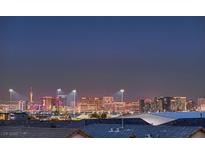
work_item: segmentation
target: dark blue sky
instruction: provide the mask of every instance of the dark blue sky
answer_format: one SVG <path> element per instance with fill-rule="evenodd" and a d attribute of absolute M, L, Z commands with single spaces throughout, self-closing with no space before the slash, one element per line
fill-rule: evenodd
<path fill-rule="evenodd" d="M 28 91 L 29 87 L 32 86 L 34 90 L 34 94 L 49 95 L 55 94 L 56 89 L 60 87 L 67 92 L 75 88 L 78 90 L 80 95 L 107 95 L 115 93 L 119 89 L 124 88 L 128 97 L 172 95 L 183 95 L 194 98 L 205 96 L 205 86 L 204 82 L 205 78 L 205 17 L 0 17 L 0 99 L 8 99 L 8 88 L 12 88 L 25 95 Z"/>

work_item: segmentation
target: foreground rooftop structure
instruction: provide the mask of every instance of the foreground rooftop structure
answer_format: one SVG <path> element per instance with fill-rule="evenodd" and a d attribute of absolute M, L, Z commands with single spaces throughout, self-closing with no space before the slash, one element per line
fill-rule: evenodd
<path fill-rule="evenodd" d="M 89 125 L 80 130 L 87 136 L 93 138 L 204 138 L 205 136 L 205 131 L 203 128 L 199 127 L 181 127 L 165 126 L 161 126 L 141 125 L 125 125 L 124 128 L 121 128 L 121 125 L 115 124 L 92 124 L 94 125 Z M 75 135 L 70 134 L 72 135 L 68 137 L 75 137 Z"/>
<path fill-rule="evenodd" d="M 205 130 L 205 118 L 180 118 L 182 119 L 177 119 L 173 121 L 168 122 L 168 123 L 163 124 L 161 125 L 172 126 L 188 126 L 203 127 Z"/>
<path fill-rule="evenodd" d="M 205 112 L 160 112 L 156 113 L 151 113 L 151 114 L 164 117 L 175 119 L 186 118 L 205 118 Z"/>
<path fill-rule="evenodd" d="M 31 127 L 0 127 L 0 138 L 64 138 L 72 134 L 77 131 L 77 129 L 67 128 L 53 128 Z"/>
<path fill-rule="evenodd" d="M 76 129 L 74 128 L 49 128 L 27 127 L 0 127 L 0 138 L 205 138 L 205 131 L 203 128 L 199 127 L 192 127 L 188 126 L 184 127 L 175 126 L 162 126 L 140 125 L 125 125 L 123 129 L 122 130 L 121 125 L 117 124 L 90 124 L 92 125 L 88 125 L 83 128 Z"/>
<path fill-rule="evenodd" d="M 158 125 L 162 124 L 175 120 L 175 118 L 167 117 L 153 114 L 147 113 L 143 113 L 145 114 L 140 114 L 130 115 L 118 117 L 119 118 L 123 118 L 127 119 L 134 118 L 140 118 L 147 122 L 148 123 L 152 125 Z"/>

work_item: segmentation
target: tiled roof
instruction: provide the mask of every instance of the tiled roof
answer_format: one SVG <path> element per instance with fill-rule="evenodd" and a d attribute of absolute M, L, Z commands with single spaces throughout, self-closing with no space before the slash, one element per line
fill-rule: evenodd
<path fill-rule="evenodd" d="M 77 131 L 76 129 L 66 128 L 49 128 L 25 127 L 0 127 L 0 138 L 64 138 L 72 134 L 73 132 Z"/>
<path fill-rule="evenodd" d="M 85 124 L 87 125 L 92 124 L 121 124 L 122 122 L 122 118 L 115 118 L 113 119 L 89 119 L 85 120 Z M 123 120 L 125 125 L 126 124 L 131 124 L 146 125 L 150 125 L 149 123 L 139 118 L 124 118 Z"/>
<path fill-rule="evenodd" d="M 0 121 L 0 126 L 17 126 L 34 127 L 54 127 L 61 128 L 59 127 L 66 128 L 80 128 L 86 126 L 84 125 L 95 124 L 101 123 L 104 124 L 119 124 L 121 123 L 121 119 L 86 119 L 88 120 L 74 121 L 41 121 L 43 122 L 37 121 L 15 121 L 9 120 L 11 121 Z M 145 125 L 149 125 L 148 123 L 141 119 L 137 118 L 132 118 L 134 119 L 124 119 L 124 123 L 127 124 L 136 124 Z"/>
<path fill-rule="evenodd" d="M 198 127 L 180 127 L 164 126 L 152 126 L 148 127 L 140 126 L 135 128 L 135 136 L 143 138 L 144 137 L 149 136 L 153 138 L 184 138 L 189 137 L 195 132 L 200 129 L 202 128 Z"/>
<path fill-rule="evenodd" d="M 127 138 L 131 136 L 133 132 L 132 129 L 125 129 L 121 130 L 118 132 L 117 133 L 116 128 L 118 128 L 122 126 L 118 124 L 92 124 L 87 126 L 80 130 L 89 136 L 95 138 Z M 113 127 L 113 133 L 111 130 Z"/>
<path fill-rule="evenodd" d="M 132 137 L 143 138 L 147 137 L 160 138 L 177 138 L 188 137 L 198 130 L 202 128 L 198 127 L 179 127 L 165 126 L 161 126 L 141 125 L 125 125 L 123 129 L 119 127 L 121 127 L 121 125 L 117 124 L 92 124 L 94 125 L 89 125 L 80 130 L 89 136 L 96 138 L 127 138 Z M 118 132 L 117 128 L 120 128 Z"/>
<path fill-rule="evenodd" d="M 80 131 L 78 129 L 66 128 L 50 128 L 28 127 L 9 127 L 1 126 L 0 129 L 0 138 L 62 138 L 69 137 L 76 133 L 76 132 L 81 132 L 85 134 L 85 136 L 96 138 L 127 138 L 132 137 L 143 138 L 147 137 L 158 138 L 176 138 L 189 137 L 195 132 L 201 129 L 200 127 L 191 127 L 167 126 L 162 126 L 140 125 L 126 125 L 122 129 L 120 124 L 91 124 L 91 125 L 84 126 L 86 127 L 80 129 Z"/>
<path fill-rule="evenodd" d="M 205 128 L 205 118 L 181 118 L 183 119 L 178 119 L 164 124 L 162 125 L 171 126 L 196 126 Z"/>
<path fill-rule="evenodd" d="M 157 113 L 151 113 L 151 114 L 160 116 L 172 118 L 176 119 L 187 118 L 201 118 L 201 117 L 205 118 L 205 112 L 159 112 Z"/>

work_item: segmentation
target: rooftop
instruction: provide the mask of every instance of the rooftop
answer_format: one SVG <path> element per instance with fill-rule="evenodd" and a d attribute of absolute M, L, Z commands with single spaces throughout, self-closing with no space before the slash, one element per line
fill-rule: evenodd
<path fill-rule="evenodd" d="M 169 122 L 175 120 L 175 118 L 168 117 L 159 115 L 152 114 L 148 113 L 143 113 L 145 114 L 138 114 L 123 116 L 122 117 L 126 119 L 131 118 L 140 118 L 150 124 L 154 125 L 158 125 Z"/>
<path fill-rule="evenodd" d="M 49 128 L 27 127 L 0 127 L 0 138 L 64 138 L 70 135 L 76 131 L 77 131 L 77 129 L 67 128 Z"/>
<path fill-rule="evenodd" d="M 70 128 L 80 128 L 86 126 L 84 125 L 97 124 L 121 124 L 121 119 L 85 119 L 87 120 L 73 121 L 37 121 L 33 120 L 25 121 L 20 120 L 20 121 L 13 120 L 5 121 L 0 121 L 0 126 L 17 126 L 34 127 L 54 127 L 59 128 L 63 127 Z M 148 125 L 150 124 L 141 119 L 137 118 L 131 118 L 129 119 L 124 119 L 124 123 L 127 124 L 133 124 L 144 125 Z"/>
<path fill-rule="evenodd" d="M 164 124 L 162 125 L 171 126 L 196 126 L 205 128 L 205 118 L 181 118 L 183 119 L 178 119 Z"/>
<path fill-rule="evenodd" d="M 161 126 L 141 125 L 125 125 L 123 129 L 122 130 L 121 125 L 117 124 L 92 124 L 94 125 L 89 125 L 85 127 L 82 129 L 80 130 L 89 136 L 95 138 L 127 138 L 131 137 L 142 138 L 150 137 L 151 138 L 185 138 L 189 137 L 197 131 L 203 129 L 200 127 L 180 127 L 174 126 L 176 127 L 170 126 Z"/>
<path fill-rule="evenodd" d="M 205 112 L 159 112 L 157 113 L 151 113 L 154 115 L 162 116 L 164 117 L 176 119 L 183 118 L 201 118 L 201 116 L 205 118 Z"/>

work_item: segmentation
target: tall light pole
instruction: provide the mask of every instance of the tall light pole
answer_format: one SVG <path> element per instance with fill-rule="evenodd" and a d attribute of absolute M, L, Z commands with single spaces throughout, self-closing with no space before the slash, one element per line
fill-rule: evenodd
<path fill-rule="evenodd" d="M 76 92 L 78 91 L 74 90 L 72 91 L 73 93 L 73 97 L 74 101 L 73 99 L 74 103 L 74 106 L 73 115 L 75 119 L 75 112 L 76 100 Z"/>
<path fill-rule="evenodd" d="M 120 90 L 121 96 L 121 102 L 125 101 L 124 100 L 124 89 L 122 89 Z"/>
<path fill-rule="evenodd" d="M 60 88 L 58 89 L 57 90 L 57 96 L 59 96 L 62 91 L 62 89 Z"/>
<path fill-rule="evenodd" d="M 9 89 L 9 94 L 10 100 L 9 100 L 11 103 L 12 99 L 12 95 L 14 91 L 13 89 Z"/>
<path fill-rule="evenodd" d="M 122 89 L 120 90 L 121 96 L 121 102 L 124 102 L 124 91 L 126 90 Z M 124 127 L 124 119 L 122 114 L 121 124 L 122 130 Z"/>

